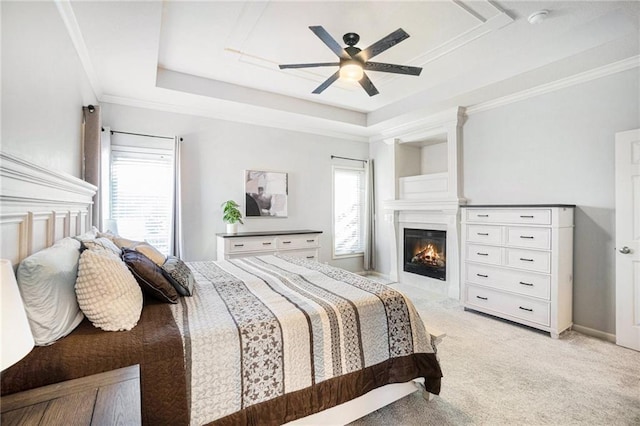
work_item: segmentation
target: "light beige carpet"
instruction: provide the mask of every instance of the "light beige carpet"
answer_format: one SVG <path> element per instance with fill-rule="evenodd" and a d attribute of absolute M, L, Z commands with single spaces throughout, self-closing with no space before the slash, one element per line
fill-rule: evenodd
<path fill-rule="evenodd" d="M 640 353 L 572 331 L 566 332 L 557 340 L 551 339 L 548 334 L 481 314 L 463 310 L 457 301 L 444 298 L 409 285 L 393 284 L 394 288 L 401 290 L 411 298 L 426 323 L 448 334 L 437 348 L 444 376 L 441 394 L 427 403 L 418 391 L 351 424 L 355 426 L 389 425 L 640 425 Z"/>

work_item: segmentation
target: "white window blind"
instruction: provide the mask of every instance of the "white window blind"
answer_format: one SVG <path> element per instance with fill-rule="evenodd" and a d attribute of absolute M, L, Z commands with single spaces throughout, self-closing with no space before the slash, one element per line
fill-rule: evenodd
<path fill-rule="evenodd" d="M 364 253 L 364 226 L 365 204 L 365 176 L 364 169 L 334 167 L 333 171 L 334 205 L 334 256 L 340 256 Z"/>
<path fill-rule="evenodd" d="M 170 239 L 172 227 L 174 164 L 172 152 L 158 150 L 130 149 L 123 147 L 113 147 L 111 154 L 111 197 L 110 202 L 111 210 L 110 215 L 117 223 L 119 235 L 133 240 L 146 241 L 165 254 L 169 254 L 171 245 Z"/>

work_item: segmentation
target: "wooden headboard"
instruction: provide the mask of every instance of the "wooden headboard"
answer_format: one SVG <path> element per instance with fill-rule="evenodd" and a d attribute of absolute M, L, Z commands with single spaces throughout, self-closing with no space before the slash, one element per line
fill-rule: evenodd
<path fill-rule="evenodd" d="M 97 190 L 95 186 L 73 176 L 53 171 L 0 151 L 0 258 L 10 260 L 15 267 L 23 259 L 33 253 L 49 246 L 63 237 L 81 234 L 91 227 L 93 196 Z"/>

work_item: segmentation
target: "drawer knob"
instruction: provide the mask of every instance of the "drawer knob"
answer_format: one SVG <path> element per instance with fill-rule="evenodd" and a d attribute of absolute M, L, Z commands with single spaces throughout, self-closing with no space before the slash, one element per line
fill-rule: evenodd
<path fill-rule="evenodd" d="M 534 284 L 533 283 L 529 283 L 520 281 L 519 284 L 527 286 L 534 286 Z"/>
<path fill-rule="evenodd" d="M 488 300 L 488 299 L 487 297 L 477 296 L 475 297 L 482 300 Z"/>
<path fill-rule="evenodd" d="M 316 257 L 314 256 L 306 256 L 307 259 L 313 259 Z"/>
<path fill-rule="evenodd" d="M 519 306 L 519 309 L 530 312 L 533 312 L 533 309 L 529 308 L 524 308 L 526 307 Z"/>
<path fill-rule="evenodd" d="M 534 259 L 522 258 L 520 258 L 521 261 L 532 262 L 534 262 Z"/>
<path fill-rule="evenodd" d="M 478 214 L 477 217 L 489 217 L 489 215 L 487 214 Z"/>
<path fill-rule="evenodd" d="M 520 215 L 520 218 L 529 218 L 531 219 L 535 217 L 532 215 Z"/>
<path fill-rule="evenodd" d="M 306 242 L 311 243 L 315 242 L 315 240 L 313 239 L 309 239 L 307 240 L 306 241 Z"/>
<path fill-rule="evenodd" d="M 482 233 L 478 232 L 477 235 L 482 236 L 487 236 L 490 234 L 488 233 Z"/>
<path fill-rule="evenodd" d="M 290 241 L 283 241 L 283 244 L 289 244 L 292 242 Z"/>
<path fill-rule="evenodd" d="M 488 275 L 476 273 L 478 274 L 475 274 L 479 277 L 488 278 Z"/>
<path fill-rule="evenodd" d="M 273 243 L 269 242 L 264 242 L 261 244 L 266 245 L 270 245 Z"/>
<path fill-rule="evenodd" d="M 477 252 L 477 255 L 484 256 L 488 256 L 488 253 Z"/>
<path fill-rule="evenodd" d="M 520 238 L 523 239 L 534 239 L 534 236 L 527 236 L 521 235 Z"/>
<path fill-rule="evenodd" d="M 234 244 L 234 247 L 242 247 L 245 245 L 243 244 Z"/>

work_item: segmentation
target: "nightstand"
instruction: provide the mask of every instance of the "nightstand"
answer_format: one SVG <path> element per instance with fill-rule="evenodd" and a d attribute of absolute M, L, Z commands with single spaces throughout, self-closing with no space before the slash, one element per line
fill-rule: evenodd
<path fill-rule="evenodd" d="M 140 398 L 139 365 L 123 368 L 63 382 L 4 396 L 0 400 L 2 425 L 29 425 L 33 424 L 56 425 L 141 425 L 141 407 Z"/>

